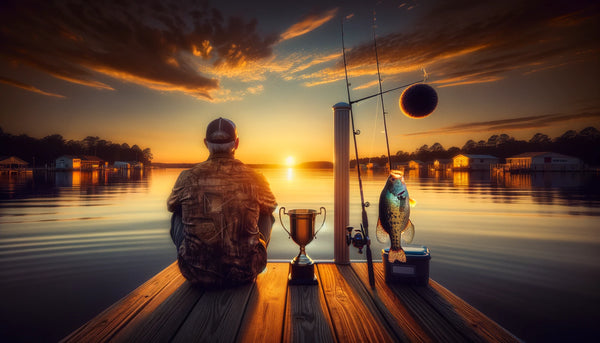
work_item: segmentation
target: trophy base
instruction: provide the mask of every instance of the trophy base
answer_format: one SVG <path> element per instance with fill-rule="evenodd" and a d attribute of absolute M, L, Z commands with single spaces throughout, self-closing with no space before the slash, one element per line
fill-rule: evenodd
<path fill-rule="evenodd" d="M 314 264 L 297 264 L 292 262 L 290 265 L 290 272 L 288 278 L 288 285 L 317 285 L 318 283 L 316 276 L 314 273 Z"/>

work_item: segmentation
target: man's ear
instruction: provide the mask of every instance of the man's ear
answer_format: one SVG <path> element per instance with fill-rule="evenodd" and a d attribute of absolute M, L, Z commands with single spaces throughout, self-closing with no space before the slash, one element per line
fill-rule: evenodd
<path fill-rule="evenodd" d="M 235 148 L 237 151 L 237 149 L 239 145 L 239 138 L 236 138 L 235 143 Z"/>
<path fill-rule="evenodd" d="M 209 148 L 208 147 L 207 142 L 206 138 L 203 140 L 204 142 L 205 147 Z"/>

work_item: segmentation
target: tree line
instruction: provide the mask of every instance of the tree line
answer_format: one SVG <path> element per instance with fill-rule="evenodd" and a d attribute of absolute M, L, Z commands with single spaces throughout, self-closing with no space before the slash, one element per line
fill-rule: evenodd
<path fill-rule="evenodd" d="M 52 166 L 57 158 L 64 155 L 79 156 L 95 156 L 112 164 L 116 161 L 134 161 L 141 162 L 148 166 L 151 163 L 153 156 L 150 148 L 141 149 L 138 145 L 129 146 L 126 142 L 121 144 L 102 139 L 97 136 L 88 136 L 82 140 L 66 140 L 59 134 L 52 134 L 40 139 L 34 138 L 25 134 L 17 135 L 6 133 L 0 127 L 0 156 L 16 156 L 28 162 L 32 166 Z"/>
<path fill-rule="evenodd" d="M 480 154 L 491 155 L 503 159 L 527 152 L 553 152 L 580 158 L 586 164 L 592 166 L 600 166 L 600 131 L 594 127 L 588 127 L 580 131 L 569 130 L 560 136 L 551 139 L 547 134 L 537 133 L 529 140 L 518 140 L 506 134 L 495 134 L 489 137 L 487 141 L 481 140 L 477 142 L 469 140 L 461 147 L 452 147 L 446 150 L 439 142 L 430 146 L 424 144 L 413 152 L 397 151 L 395 155 L 391 156 L 392 164 L 417 160 L 425 162 L 434 161 L 440 159 L 450 159 L 459 154 Z M 360 163 L 373 163 L 383 166 L 388 162 L 387 156 L 383 155 L 379 157 L 368 157 L 359 159 Z M 352 160 L 350 165 L 354 166 L 355 160 Z"/>

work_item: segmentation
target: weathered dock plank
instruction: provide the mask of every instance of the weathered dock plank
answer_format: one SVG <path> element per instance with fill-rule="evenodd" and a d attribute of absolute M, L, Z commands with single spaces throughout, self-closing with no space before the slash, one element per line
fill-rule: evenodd
<path fill-rule="evenodd" d="M 435 281 L 430 279 L 430 285 L 433 290 L 449 304 L 451 305 L 453 311 L 460 316 L 480 335 L 488 341 L 501 342 L 520 342 L 520 340 L 515 336 L 491 319 L 470 305 Z"/>
<path fill-rule="evenodd" d="M 177 279 L 181 276 L 175 262 L 125 297 L 104 311 L 96 317 L 65 338 L 62 342 L 105 342 L 111 340 L 115 334 L 127 324 L 156 296 L 166 287 L 172 282 L 178 282 Z"/>
<path fill-rule="evenodd" d="M 374 290 L 368 287 L 370 295 L 378 306 L 387 310 L 393 319 L 387 319 L 395 322 L 403 332 L 407 341 L 414 342 L 433 342 L 433 340 L 425 331 L 422 327 L 415 319 L 403 303 L 387 285 L 384 279 L 383 269 L 381 263 L 375 263 L 374 267 L 375 283 L 376 287 Z M 355 263 L 351 266 L 365 286 L 368 285 L 368 269 L 366 263 Z"/>
<path fill-rule="evenodd" d="M 182 324 L 172 341 L 173 342 L 235 342 L 236 337 L 252 290 L 255 286 L 254 282 L 237 287 L 218 290 L 213 290 L 205 291 L 202 297 L 198 300 L 188 316 Z"/>
<path fill-rule="evenodd" d="M 173 339 L 180 327 L 200 298 L 204 294 L 203 290 L 194 287 L 181 276 L 181 282 L 177 288 L 167 288 L 163 291 L 164 295 L 155 297 L 156 302 L 151 302 L 122 330 L 115 335 L 114 341 L 126 343 L 132 342 L 166 342 Z"/>
<path fill-rule="evenodd" d="M 377 289 L 371 292 L 371 296 L 380 297 L 390 311 L 397 311 L 394 316 L 411 341 L 478 342 L 519 342 L 519 339 L 490 319 L 436 282 L 430 279 L 428 287 L 392 284 L 386 284 L 382 264 L 374 263 L 374 269 Z M 368 284 L 367 265 L 358 263 L 352 265 L 364 284 Z"/>
<path fill-rule="evenodd" d="M 320 264 L 318 269 L 321 286 L 326 299 L 328 308 L 332 319 L 336 335 L 340 342 L 391 342 L 396 341 L 394 337 L 390 336 L 386 328 L 379 319 L 372 316 L 370 310 L 357 293 L 356 289 L 348 281 L 340 271 L 345 269 L 352 268 L 348 265 Z"/>
<path fill-rule="evenodd" d="M 282 338 L 282 330 L 285 318 L 286 299 L 288 291 L 287 282 L 289 267 L 289 263 L 269 263 L 266 270 L 257 276 L 256 285 L 253 289 L 242 322 L 239 332 L 237 342 L 280 342 Z"/>
<path fill-rule="evenodd" d="M 333 329 L 333 326 L 324 296 L 320 286 L 300 285 L 288 286 L 288 297 L 284 328 L 283 342 L 337 342 Z"/>
<path fill-rule="evenodd" d="M 454 342 L 482 342 L 481 338 L 470 330 L 468 328 L 465 321 L 454 313 L 448 310 L 449 304 L 438 301 L 435 305 L 430 298 L 436 297 L 427 287 L 416 287 L 405 285 L 390 284 L 389 286 L 400 300 L 405 304 L 412 316 L 426 331 L 435 341 Z"/>
<path fill-rule="evenodd" d="M 368 283 L 363 283 L 359 277 L 351 266 L 345 266 L 339 269 L 340 274 L 346 279 L 369 310 L 374 320 L 382 324 L 387 330 L 391 337 L 397 342 L 408 342 L 409 340 L 399 325 L 393 318 L 386 305 L 381 302 L 377 298 L 370 295 L 371 291 L 370 285 Z"/>
<path fill-rule="evenodd" d="M 305 342 L 465 342 L 518 342 L 519 340 L 490 319 L 431 279 L 428 287 L 385 284 L 382 263 L 375 263 L 376 289 L 369 288 L 366 264 L 338 265 L 320 262 L 315 269 L 320 284 L 313 286 L 287 285 L 289 263 L 268 263 L 266 271 L 257 276 L 256 282 L 238 287 L 215 290 L 206 290 L 193 286 L 180 275 L 178 265 L 174 263 L 64 339 L 64 342 Z"/>

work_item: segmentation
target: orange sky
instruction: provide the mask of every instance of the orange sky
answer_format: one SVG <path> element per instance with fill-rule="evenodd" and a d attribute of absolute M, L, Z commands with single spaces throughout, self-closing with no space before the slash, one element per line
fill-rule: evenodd
<path fill-rule="evenodd" d="M 351 98 L 356 99 L 376 93 L 379 88 L 372 41 L 375 32 L 384 90 L 422 79 L 424 67 L 430 84 L 438 91 L 439 105 L 431 116 L 416 121 L 403 116 L 398 107 L 399 90 L 384 95 L 392 154 L 399 150 L 411 152 L 425 144 L 441 143 L 444 147 L 461 146 L 469 139 L 484 140 L 494 134 L 506 133 L 518 139 L 530 139 L 537 131 L 555 137 L 568 130 L 599 125 L 599 4 L 594 1 L 526 1 L 483 2 L 479 1 L 382 1 L 375 3 L 324 0 L 293 4 L 271 1 L 226 1 L 202 4 L 191 1 L 119 2 L 64 1 L 60 4 L 26 1 L 3 1 L 0 7 L 0 126 L 6 133 L 43 137 L 57 132 L 67 139 L 82 139 L 89 135 L 153 150 L 154 162 L 198 162 L 208 155 L 202 144 L 205 126 L 220 115 L 232 119 L 238 126 L 241 142 L 237 157 L 251 163 L 282 163 L 291 155 L 297 162 L 333 159 L 333 125 L 331 105 L 347 99 L 341 50 L 341 22 L 344 26 Z M 377 156 L 386 153 L 379 96 L 354 105 L 360 155 Z"/>

